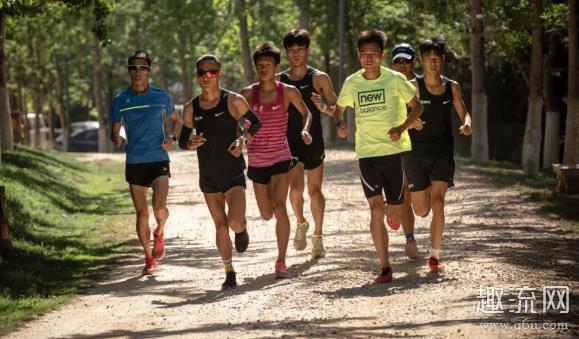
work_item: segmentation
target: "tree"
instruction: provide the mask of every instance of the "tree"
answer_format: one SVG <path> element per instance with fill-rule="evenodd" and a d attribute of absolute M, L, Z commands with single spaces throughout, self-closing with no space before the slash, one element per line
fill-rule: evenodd
<path fill-rule="evenodd" d="M 533 14 L 532 19 L 532 49 L 529 82 L 530 86 L 528 98 L 527 119 L 523 143 L 522 162 L 524 172 L 528 175 L 535 175 L 539 172 L 540 162 L 541 140 L 542 135 L 541 130 L 543 101 L 542 98 L 542 76 L 543 54 L 543 26 L 541 16 L 543 9 L 543 4 L 542 0 L 532 0 L 530 3 Z"/>
<path fill-rule="evenodd" d="M 251 56 L 249 44 L 249 38 L 247 18 L 247 5 L 245 0 L 235 0 L 237 14 L 239 22 L 239 36 L 241 48 L 241 53 L 244 76 L 245 82 L 244 86 L 245 86 L 254 82 L 253 67 L 251 60 Z"/>
<path fill-rule="evenodd" d="M 13 134 L 11 121 L 10 110 L 5 74 L 5 48 L 6 26 L 6 14 L 4 9 L 0 8 L 0 133 L 1 151 L 8 151 L 13 149 Z M 1 162 L 1 155 L 0 157 L 0 164 Z"/>
<path fill-rule="evenodd" d="M 482 163 L 487 163 L 489 159 L 489 151 L 487 127 L 487 97 L 484 82 L 484 33 L 483 18 L 481 0 L 470 0 L 470 21 L 471 27 L 470 36 L 471 58 L 472 86 L 471 99 L 473 123 L 474 131 L 473 131 L 471 147 L 471 157 L 474 161 Z"/>
<path fill-rule="evenodd" d="M 578 17 L 577 12 L 579 9 L 577 5 L 577 0 L 569 0 L 569 57 L 567 108 L 566 128 L 565 137 L 564 160 L 564 164 L 577 164 L 579 161 L 579 80 L 578 57 L 577 49 L 579 48 L 578 41 Z"/>

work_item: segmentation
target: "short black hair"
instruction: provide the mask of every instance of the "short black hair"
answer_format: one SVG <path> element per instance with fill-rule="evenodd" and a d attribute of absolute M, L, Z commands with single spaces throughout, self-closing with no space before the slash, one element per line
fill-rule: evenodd
<path fill-rule="evenodd" d="M 388 40 L 387 36 L 383 31 L 379 30 L 371 29 L 373 30 L 368 30 L 361 32 L 357 39 L 357 46 L 359 50 L 363 44 L 372 43 L 376 43 L 379 47 L 381 51 L 383 51 Z"/>
<path fill-rule="evenodd" d="M 254 64 L 257 64 L 258 59 L 265 57 L 273 57 L 276 65 L 280 64 L 281 60 L 281 52 L 273 43 L 267 42 L 257 46 L 253 54 L 253 58 Z"/>
<path fill-rule="evenodd" d="M 419 50 L 422 57 L 423 56 L 430 52 L 434 52 L 436 55 L 443 56 L 445 55 L 445 49 L 446 43 L 443 38 L 432 38 L 430 39 L 426 39 L 421 42 L 419 46 Z"/>
<path fill-rule="evenodd" d="M 293 45 L 304 46 L 305 48 L 309 48 L 311 40 L 310 33 L 305 29 L 292 29 L 284 36 L 283 41 L 284 48 L 287 50 L 290 47 L 295 46 Z"/>
<path fill-rule="evenodd" d="M 211 62 L 215 63 L 219 65 L 219 68 L 221 68 L 221 64 L 220 59 L 216 56 L 212 54 L 204 54 L 197 59 L 196 64 L 196 68 L 199 68 L 199 65 L 204 62 Z"/>
<path fill-rule="evenodd" d="M 151 60 L 149 55 L 147 52 L 139 50 L 137 50 L 129 55 L 127 62 L 127 65 L 131 65 L 133 60 L 136 59 L 142 59 L 146 61 L 148 66 L 151 66 Z"/>

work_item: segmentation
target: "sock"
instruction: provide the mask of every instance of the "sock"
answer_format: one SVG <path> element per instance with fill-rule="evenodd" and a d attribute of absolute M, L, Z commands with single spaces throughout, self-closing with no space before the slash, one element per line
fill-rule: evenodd
<path fill-rule="evenodd" d="M 438 259 L 440 258 L 440 250 L 435 249 L 431 249 L 431 253 L 430 256 L 435 258 Z"/>
<path fill-rule="evenodd" d="M 224 268 L 226 273 L 230 272 L 234 272 L 234 269 L 232 263 L 232 259 L 228 259 L 230 260 L 223 260 Z"/>
<path fill-rule="evenodd" d="M 415 240 L 414 235 L 414 233 L 412 232 L 408 233 L 405 233 L 405 236 L 407 241 L 410 240 Z"/>
<path fill-rule="evenodd" d="M 391 269 L 390 267 L 382 267 L 382 271 L 381 275 L 387 275 L 388 273 Z"/>

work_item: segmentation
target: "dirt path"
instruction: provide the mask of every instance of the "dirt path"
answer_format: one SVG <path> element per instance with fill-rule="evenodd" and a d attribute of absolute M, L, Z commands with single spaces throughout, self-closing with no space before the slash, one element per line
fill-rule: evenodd
<path fill-rule="evenodd" d="M 276 255 L 274 223 L 260 220 L 251 187 L 247 192 L 250 247 L 244 255 L 233 253 L 240 286 L 234 291 L 220 292 L 219 288 L 223 278 L 223 270 L 214 242 L 214 227 L 197 184 L 197 160 L 194 152 L 173 152 L 172 157 L 172 175 L 169 205 L 171 214 L 166 231 L 168 255 L 155 277 L 141 277 L 142 257 L 133 256 L 114 269 L 106 280 L 60 309 L 33 320 L 7 338 L 87 337 L 92 338 L 155 338 L 167 336 L 196 337 L 400 337 L 578 337 L 579 241 L 558 229 L 558 220 L 538 215 L 534 204 L 523 200 L 513 191 L 483 181 L 472 173 L 459 170 L 456 180 L 459 186 L 448 193 L 447 224 L 442 253 L 447 269 L 444 274 L 429 274 L 425 258 L 411 263 L 404 255 L 403 233 L 390 231 L 391 253 L 395 281 L 386 285 L 375 285 L 370 283 L 377 268 L 377 261 L 368 230 L 369 213 L 359 182 L 357 164 L 352 151 L 336 150 L 327 153 L 325 191 L 327 208 L 325 226 L 327 257 L 316 262 L 309 259 L 310 241 L 305 252 L 296 252 L 290 243 L 288 266 L 294 278 L 289 280 L 274 280 L 273 266 Z M 570 312 L 566 314 L 542 311 L 543 285 L 570 286 Z M 492 315 L 476 313 L 480 286 L 503 288 L 502 303 L 505 313 Z M 511 313 L 518 305 L 516 288 L 524 286 L 536 288 L 535 313 Z M 421 253 L 426 257 L 429 248 L 428 219 L 417 219 L 417 239 Z M 568 330 L 541 329 L 556 323 L 567 323 Z"/>

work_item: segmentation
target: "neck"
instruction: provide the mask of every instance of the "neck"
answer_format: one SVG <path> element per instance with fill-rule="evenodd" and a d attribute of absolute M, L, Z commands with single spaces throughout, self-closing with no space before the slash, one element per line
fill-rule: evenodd
<path fill-rule="evenodd" d="M 302 64 L 304 65 L 291 66 L 290 71 L 290 77 L 295 78 L 301 78 L 306 74 L 308 69 L 307 64 Z"/>
<path fill-rule="evenodd" d="M 412 80 L 416 78 L 416 75 L 413 71 L 410 75 L 406 75 L 406 77 L 408 81 Z"/>
<path fill-rule="evenodd" d="M 424 74 L 424 81 L 430 84 L 439 84 L 442 82 L 441 75 L 441 74 L 436 72 L 432 73 L 426 72 Z"/>
<path fill-rule="evenodd" d="M 379 78 L 381 74 L 381 70 L 379 66 L 378 68 L 374 70 L 373 68 L 372 70 L 366 69 L 364 70 L 363 77 L 367 80 L 373 80 Z"/>
<path fill-rule="evenodd" d="M 275 80 L 273 79 L 269 80 L 261 81 L 260 82 L 261 91 L 264 91 L 265 92 L 274 90 L 277 86 Z"/>
<path fill-rule="evenodd" d="M 140 95 L 138 94 L 143 94 L 147 91 L 148 87 L 148 83 L 133 83 L 130 88 L 135 94 Z"/>
<path fill-rule="evenodd" d="M 221 88 L 219 87 L 213 87 L 209 88 L 202 88 L 202 91 L 200 95 L 203 101 L 214 101 L 220 97 L 221 92 Z"/>

